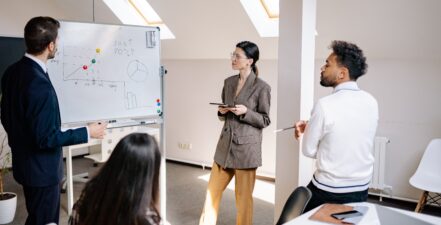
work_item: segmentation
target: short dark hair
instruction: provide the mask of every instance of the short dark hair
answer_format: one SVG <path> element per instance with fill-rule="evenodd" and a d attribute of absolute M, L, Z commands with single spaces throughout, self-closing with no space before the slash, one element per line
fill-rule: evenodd
<path fill-rule="evenodd" d="M 333 52 L 336 56 L 337 62 L 340 66 L 346 67 L 349 71 L 349 75 L 351 80 L 357 80 L 360 76 L 364 75 L 367 71 L 366 57 L 364 55 L 362 50 L 356 45 L 352 43 L 347 42 L 338 40 L 334 40 L 329 48 L 332 48 Z"/>
<path fill-rule="evenodd" d="M 144 133 L 132 133 L 121 139 L 116 146 L 110 157 L 98 173 L 85 186 L 79 199 L 74 207 L 74 213 L 70 220 L 69 224 L 93 225 L 100 224 L 131 225 L 137 224 L 142 225 L 152 224 L 146 220 L 152 220 L 159 224 L 160 216 L 155 207 L 158 200 L 159 188 L 159 177 L 161 158 L 161 154 L 159 150 L 158 145 L 154 137 Z M 153 212 L 153 215 L 148 215 L 148 211 Z"/>
<path fill-rule="evenodd" d="M 24 29 L 24 36 L 27 49 L 27 53 L 34 54 L 39 54 L 43 52 L 51 42 L 55 42 L 58 35 L 58 30 L 61 24 L 56 20 L 50 17 L 46 17 L 38 16 L 40 17 L 35 17 L 28 21 Z"/>

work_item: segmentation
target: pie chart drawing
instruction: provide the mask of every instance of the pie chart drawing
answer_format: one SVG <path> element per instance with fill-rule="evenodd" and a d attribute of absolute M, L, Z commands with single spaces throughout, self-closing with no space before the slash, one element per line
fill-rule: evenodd
<path fill-rule="evenodd" d="M 145 81 L 147 78 L 147 77 L 149 74 L 147 66 L 138 60 L 132 60 L 128 65 L 127 69 L 127 73 L 130 79 L 134 81 L 141 82 Z"/>

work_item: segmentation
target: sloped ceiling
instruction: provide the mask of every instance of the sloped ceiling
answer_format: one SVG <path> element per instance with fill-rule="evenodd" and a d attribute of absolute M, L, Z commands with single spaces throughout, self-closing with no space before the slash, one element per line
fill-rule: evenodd
<path fill-rule="evenodd" d="M 331 41 L 336 39 L 352 41 L 364 49 L 368 58 L 391 59 L 441 60 L 441 15 L 439 11 L 441 7 L 441 0 L 371 0 L 367 1 L 357 0 L 317 0 L 317 17 L 316 58 L 326 58 L 329 52 L 328 47 Z M 258 44 L 261 51 L 261 58 L 272 59 L 277 59 L 278 38 L 260 38 L 242 6 L 238 0 L 148 0 L 177 38 L 175 40 L 162 40 L 162 55 L 164 59 L 211 59 L 228 58 L 236 43 L 243 40 L 249 40 Z M 101 0 L 53 0 L 58 6 L 66 11 L 66 18 L 73 20 L 86 21 L 92 21 L 92 3 L 95 1 L 95 21 L 103 23 L 120 23 Z"/>
<path fill-rule="evenodd" d="M 243 40 L 247 40 L 255 42 L 259 46 L 262 53 L 262 58 L 276 58 L 277 54 L 278 38 L 261 38 L 258 34 L 242 6 L 239 0 L 186 0 L 182 1 L 172 0 L 148 0 L 152 5 L 176 36 L 176 40 L 164 40 L 162 47 L 164 58 L 198 58 L 202 59 L 219 58 L 229 58 L 229 53 L 233 51 L 236 43 Z"/>

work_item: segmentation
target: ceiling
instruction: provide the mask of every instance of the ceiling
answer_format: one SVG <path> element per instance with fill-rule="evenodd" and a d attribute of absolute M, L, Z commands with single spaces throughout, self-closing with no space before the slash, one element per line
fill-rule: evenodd
<path fill-rule="evenodd" d="M 371 0 L 367 1 L 357 0 L 317 0 L 317 15 L 316 58 L 325 58 L 329 52 L 328 47 L 331 41 L 337 39 L 350 41 L 356 43 L 365 51 L 368 58 L 389 59 L 441 60 L 441 12 L 441 0 Z M 176 39 L 162 41 L 162 55 L 164 59 L 211 59 L 228 58 L 236 43 L 243 40 L 249 40 L 258 44 L 261 52 L 261 58 L 272 59 L 277 59 L 278 38 L 260 38 L 239 0 L 148 0 L 152 6 L 175 35 Z M 85 21 L 92 21 L 92 13 L 91 6 L 94 0 L 51 0 L 57 3 L 59 8 L 65 10 L 67 19 Z M 95 0 L 95 21 L 105 23 L 118 23 L 118 20 L 101 0 Z"/>

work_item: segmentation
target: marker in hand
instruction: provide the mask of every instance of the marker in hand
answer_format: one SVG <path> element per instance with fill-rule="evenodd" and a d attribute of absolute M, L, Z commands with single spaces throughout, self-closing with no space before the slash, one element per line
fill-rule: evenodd
<path fill-rule="evenodd" d="M 105 130 L 107 126 L 107 123 L 102 121 L 98 121 L 100 122 L 91 123 L 87 125 L 88 129 L 89 136 L 92 138 L 101 139 L 102 139 L 105 134 Z"/>
<path fill-rule="evenodd" d="M 116 120 L 109 120 L 105 122 L 100 121 L 100 122 L 97 123 L 100 125 L 103 123 L 116 123 Z"/>

